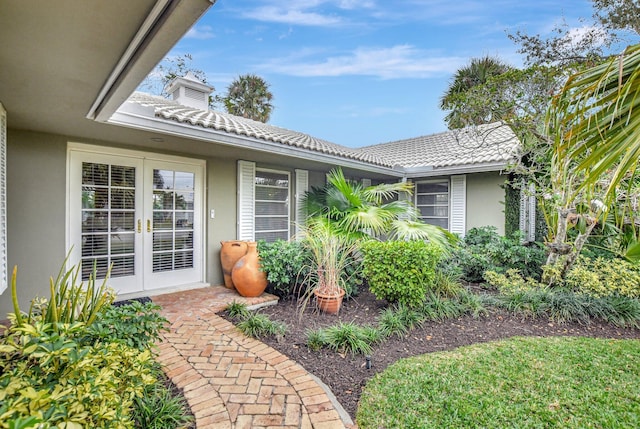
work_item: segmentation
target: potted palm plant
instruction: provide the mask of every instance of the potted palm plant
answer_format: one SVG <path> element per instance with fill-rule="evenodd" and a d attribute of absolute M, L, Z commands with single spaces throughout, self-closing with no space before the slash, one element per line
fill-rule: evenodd
<path fill-rule="evenodd" d="M 301 301 L 301 313 L 311 299 L 314 298 L 319 310 L 333 314 L 338 313 L 345 295 L 346 285 L 348 278 L 347 267 L 354 262 L 353 254 L 358 250 L 357 241 L 347 235 L 337 232 L 333 223 L 328 219 L 320 217 L 309 219 L 305 228 L 303 245 L 309 250 L 309 272 L 303 283 L 306 287 L 304 297 Z"/>

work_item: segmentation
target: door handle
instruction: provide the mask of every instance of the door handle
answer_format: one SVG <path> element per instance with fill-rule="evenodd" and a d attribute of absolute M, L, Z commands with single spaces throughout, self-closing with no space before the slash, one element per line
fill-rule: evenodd
<path fill-rule="evenodd" d="M 137 232 L 140 233 L 142 232 L 142 221 L 143 220 L 139 219 L 137 221 Z"/>
<path fill-rule="evenodd" d="M 151 227 L 151 220 L 149 219 L 147 219 L 147 232 L 149 232 L 150 233 L 152 228 Z"/>

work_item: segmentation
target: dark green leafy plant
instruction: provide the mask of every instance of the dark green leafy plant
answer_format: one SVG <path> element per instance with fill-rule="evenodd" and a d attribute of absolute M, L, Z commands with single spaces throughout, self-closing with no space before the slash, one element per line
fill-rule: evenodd
<path fill-rule="evenodd" d="M 509 237 L 501 237 L 494 227 L 472 228 L 465 237 L 464 244 L 453 251 L 446 264 L 459 266 L 462 272 L 462 279 L 471 282 L 478 283 L 483 281 L 484 273 L 489 270 L 502 273 L 510 269 L 516 269 L 526 277 L 531 277 L 539 281 L 542 273 L 542 269 L 546 256 L 546 251 L 537 244 L 533 243 L 526 245 L 522 244 L 521 236 L 518 231 Z"/>
<path fill-rule="evenodd" d="M 155 340 L 159 339 L 161 330 L 167 330 L 166 325 L 168 321 L 159 312 L 161 307 L 151 302 L 142 303 L 134 300 L 126 304 L 107 308 L 88 329 L 88 333 L 93 341 L 112 342 L 121 342 L 133 348 L 143 350 L 152 346 Z"/>
<path fill-rule="evenodd" d="M 386 242 L 370 241 L 363 244 L 362 248 L 363 258 L 363 273 L 368 282 L 371 292 L 375 294 L 378 299 L 385 299 L 392 303 L 400 303 L 413 308 L 419 306 L 425 301 L 428 290 L 433 287 L 436 267 L 442 255 L 441 247 L 421 241 L 390 241 Z"/>
<path fill-rule="evenodd" d="M 260 255 L 261 265 L 261 270 L 266 273 L 268 282 L 267 292 L 274 294 L 282 298 L 292 298 L 301 292 L 299 286 L 308 273 L 308 265 L 306 262 L 309 255 L 306 248 L 299 241 L 286 241 L 281 240 L 270 243 L 258 241 L 258 250 Z"/>

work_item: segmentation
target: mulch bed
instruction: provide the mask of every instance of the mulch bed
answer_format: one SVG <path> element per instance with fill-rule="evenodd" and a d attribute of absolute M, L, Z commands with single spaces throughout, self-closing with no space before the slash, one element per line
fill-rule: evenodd
<path fill-rule="evenodd" d="M 366 289 L 354 299 L 345 301 L 339 315 L 322 314 L 313 309 L 307 309 L 302 318 L 294 301 L 282 301 L 274 306 L 262 308 L 260 312 L 269 316 L 272 320 L 284 322 L 287 326 L 286 336 L 279 341 L 274 338 L 265 338 L 261 340 L 297 362 L 328 385 L 344 408 L 354 419 L 362 389 L 370 378 L 398 359 L 421 354 L 453 349 L 462 346 L 518 336 L 582 336 L 606 338 L 629 338 L 640 339 L 640 329 L 630 328 L 620 328 L 599 322 L 583 325 L 576 323 L 557 324 L 548 320 L 523 318 L 501 310 L 492 310 L 488 316 L 474 317 L 466 316 L 441 322 L 428 322 L 411 332 L 404 338 L 393 337 L 375 347 L 371 356 L 371 369 L 367 369 L 365 356 L 336 353 L 330 350 L 312 351 L 306 345 L 306 332 L 342 322 L 353 322 L 363 325 L 376 325 L 379 312 L 387 306 L 387 302 L 378 300 Z"/>

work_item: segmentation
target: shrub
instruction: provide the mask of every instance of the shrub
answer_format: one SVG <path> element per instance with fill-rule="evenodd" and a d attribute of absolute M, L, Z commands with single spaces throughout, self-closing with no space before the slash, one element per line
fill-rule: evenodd
<path fill-rule="evenodd" d="M 160 332 L 166 329 L 167 320 L 159 314 L 160 306 L 150 302 L 142 303 L 135 300 L 125 304 L 107 308 L 87 330 L 92 341 L 113 342 L 120 342 L 137 349 L 143 350 L 152 346 L 154 341 L 160 338 Z"/>
<path fill-rule="evenodd" d="M 106 280 L 97 288 L 95 284 L 95 271 L 85 286 L 79 280 L 78 268 L 65 269 L 66 260 L 56 280 L 50 280 L 51 300 L 34 300 L 27 315 L 20 311 L 17 298 L 16 268 L 12 278 L 11 292 L 15 313 L 9 315 L 12 323 L 5 336 L 0 337 L 0 428 L 53 427 L 79 428 L 84 427 L 134 427 L 134 416 L 149 390 L 156 386 L 157 365 L 149 348 L 153 340 L 157 338 L 165 320 L 157 313 L 158 307 L 152 304 L 134 303 L 117 308 L 110 306 L 115 295 L 106 286 Z M 156 399 L 156 418 L 163 416 L 159 409 L 170 409 L 166 395 Z M 178 415 L 174 409 L 171 414 Z"/>
<path fill-rule="evenodd" d="M 307 251 L 301 243 L 296 241 L 287 241 L 279 240 L 269 243 L 259 240 L 258 247 L 262 271 L 266 272 L 268 283 L 267 291 L 276 295 L 282 298 L 289 298 L 294 296 L 298 290 L 297 286 L 301 284 L 306 275 L 305 267 L 307 266 L 306 261 L 308 257 Z"/>
<path fill-rule="evenodd" d="M 530 277 L 525 279 L 517 269 L 508 269 L 505 274 L 501 274 L 494 271 L 486 271 L 484 275 L 485 282 L 498 289 L 499 293 L 509 293 L 518 290 L 528 290 L 537 289 L 543 287 L 541 283 Z"/>
<path fill-rule="evenodd" d="M 433 285 L 435 278 L 435 270 L 442 253 L 441 249 L 435 245 L 419 241 L 395 241 L 381 242 L 372 240 L 364 243 L 362 247 L 363 259 L 363 273 L 368 282 L 370 290 L 379 299 L 385 299 L 392 303 L 400 303 L 412 307 L 417 307 L 425 301 L 427 292 Z"/>
<path fill-rule="evenodd" d="M 501 237 L 497 232 L 495 227 L 472 228 L 465 237 L 464 245 L 455 250 L 447 262 L 448 265 L 454 264 L 460 267 L 463 279 L 470 282 L 482 282 L 484 273 L 489 270 L 503 273 L 509 269 L 518 269 L 524 276 L 539 280 L 541 276 L 541 268 L 546 256 L 545 250 L 535 243 L 525 245 L 521 244 L 521 233 L 518 231 L 509 237 Z"/>
<path fill-rule="evenodd" d="M 634 298 L 640 298 L 640 265 L 630 263 L 622 259 L 607 259 L 601 257 L 594 259 L 581 256 L 578 260 L 577 264 L 570 270 L 565 279 L 565 285 L 569 288 L 576 291 L 589 294 L 598 297 L 610 295 L 619 295 Z"/>
<path fill-rule="evenodd" d="M 0 415 L 10 428 L 18 421 L 32 416 L 45 427 L 132 427 L 131 414 L 135 398 L 143 396 L 145 386 L 155 383 L 152 370 L 153 359 L 149 349 L 143 352 L 119 343 L 97 343 L 93 345 L 82 345 L 76 339 L 82 336 L 85 328 L 84 323 L 60 324 L 54 328 L 51 324 L 37 322 L 33 324 L 23 323 L 22 327 L 12 326 L 0 346 L 0 394 L 1 398 Z"/>

